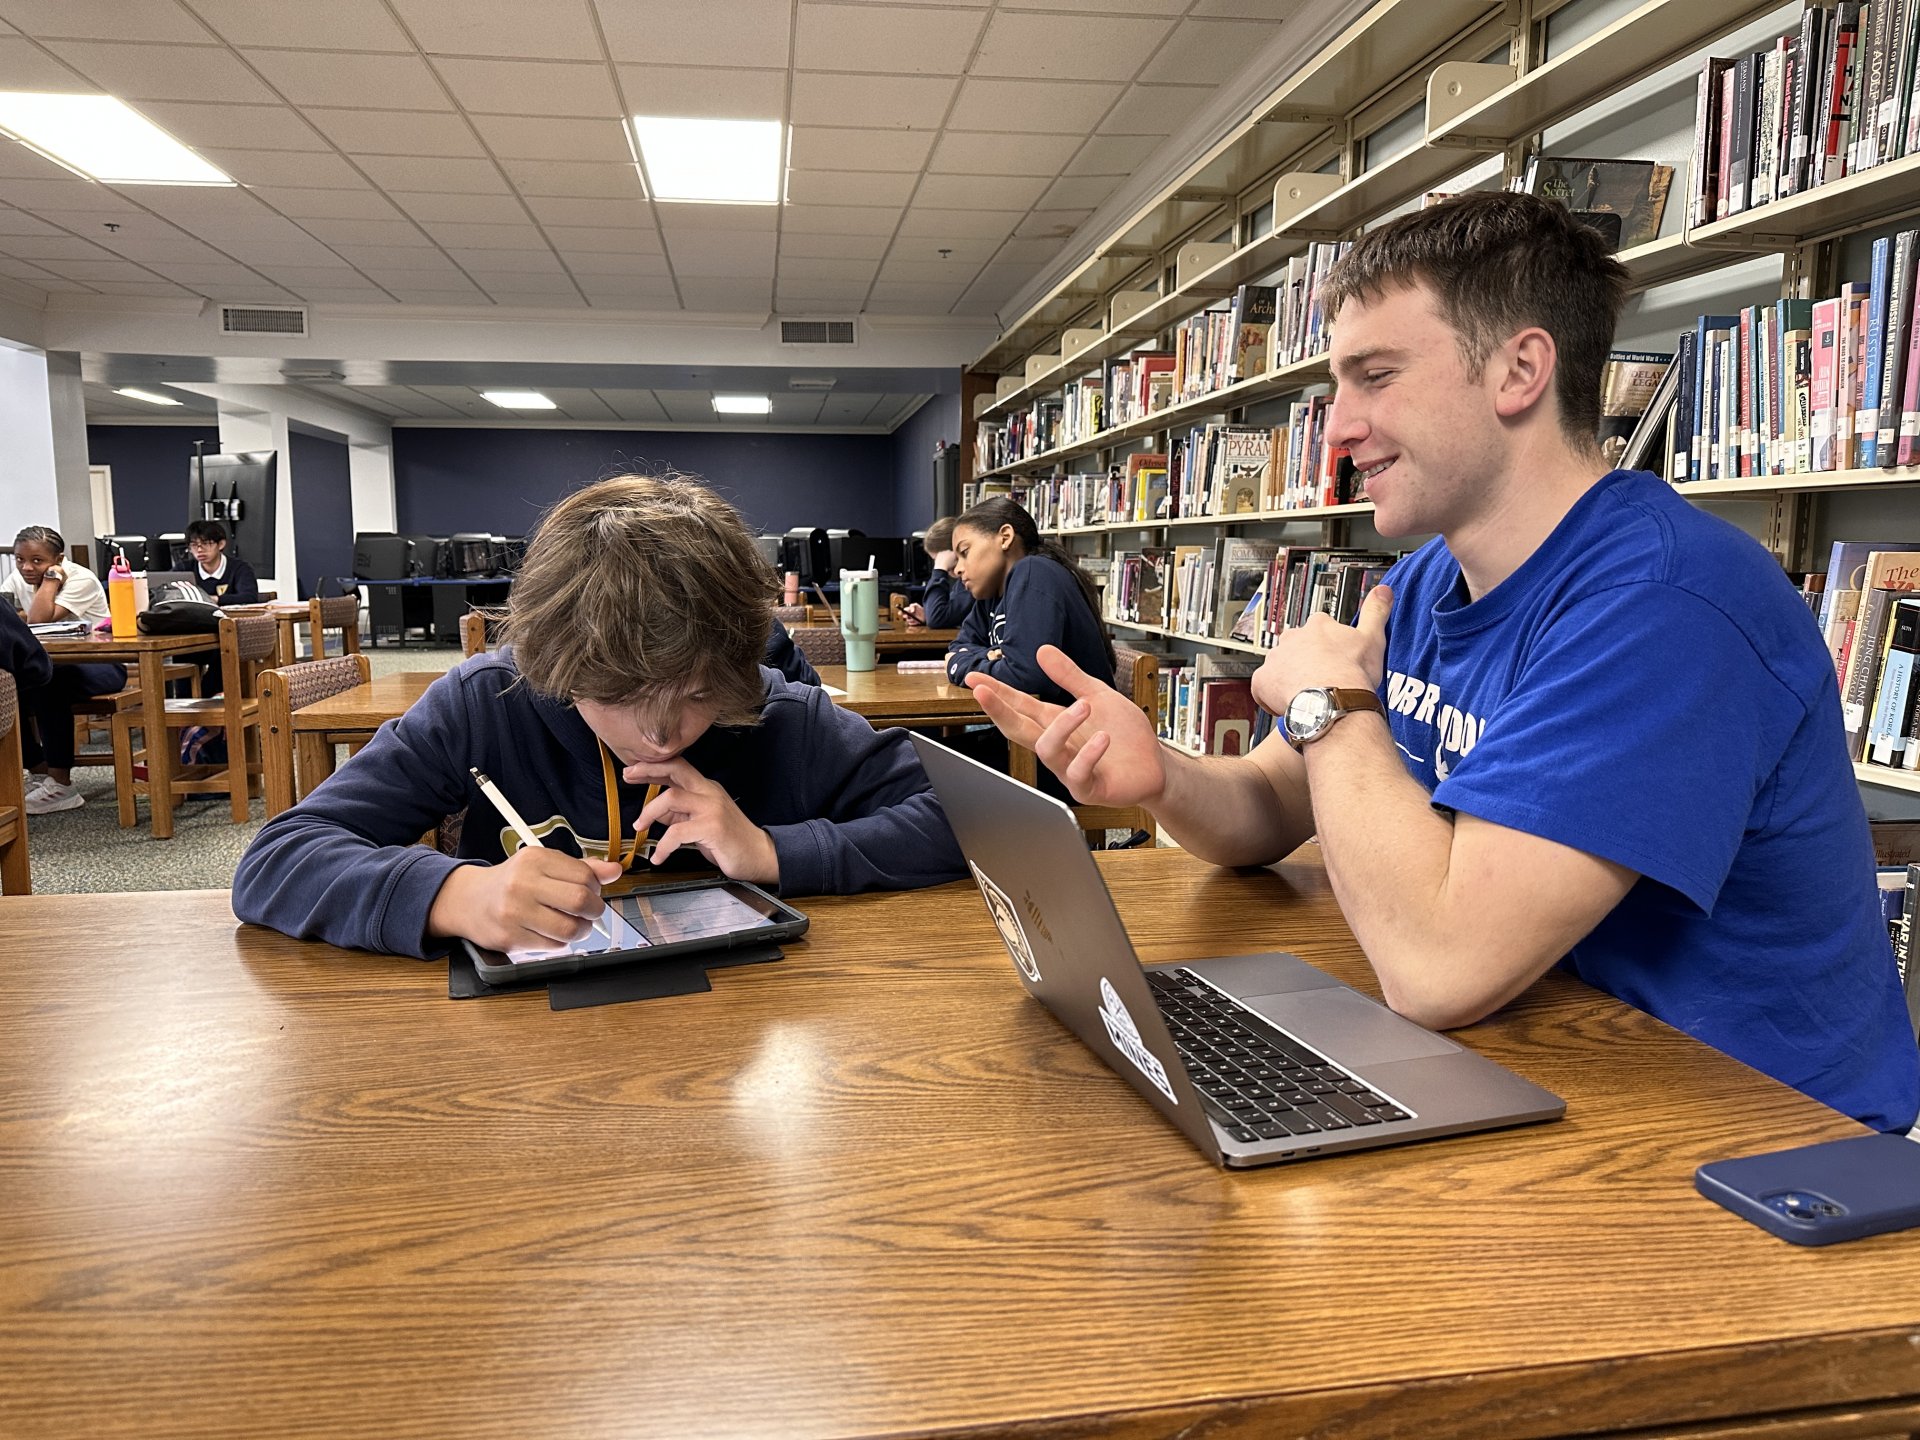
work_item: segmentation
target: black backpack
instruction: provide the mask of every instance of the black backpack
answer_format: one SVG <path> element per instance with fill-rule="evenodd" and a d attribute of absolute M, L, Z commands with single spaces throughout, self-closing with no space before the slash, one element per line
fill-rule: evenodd
<path fill-rule="evenodd" d="M 222 611 L 211 602 L 180 599 L 159 601 L 137 616 L 137 629 L 144 634 L 164 635 L 217 633 Z"/>

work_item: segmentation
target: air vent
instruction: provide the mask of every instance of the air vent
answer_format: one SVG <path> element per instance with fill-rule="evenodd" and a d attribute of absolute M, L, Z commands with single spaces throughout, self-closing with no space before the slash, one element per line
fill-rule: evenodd
<path fill-rule="evenodd" d="M 783 319 L 780 323 L 780 344 L 785 345 L 833 345 L 850 346 L 855 344 L 855 322 L 851 320 L 797 320 Z"/>
<path fill-rule="evenodd" d="M 221 333 L 228 334 L 272 335 L 303 337 L 308 334 L 306 308 L 296 306 L 234 306 L 222 305 L 221 310 Z"/>

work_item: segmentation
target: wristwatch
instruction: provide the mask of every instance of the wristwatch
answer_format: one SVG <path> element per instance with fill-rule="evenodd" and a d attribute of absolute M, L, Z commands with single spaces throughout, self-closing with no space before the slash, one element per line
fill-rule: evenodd
<path fill-rule="evenodd" d="M 1322 688 L 1306 688 L 1296 694 L 1286 708 L 1281 727 L 1286 739 L 1296 751 L 1301 751 L 1307 743 L 1324 735 L 1341 716 L 1358 711 L 1370 711 L 1385 715 L 1385 708 L 1375 691 L 1361 688 Z"/>

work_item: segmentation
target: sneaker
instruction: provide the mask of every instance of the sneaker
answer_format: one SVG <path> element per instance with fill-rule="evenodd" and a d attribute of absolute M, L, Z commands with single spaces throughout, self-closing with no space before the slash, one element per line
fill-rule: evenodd
<path fill-rule="evenodd" d="M 62 785 L 48 777 L 42 777 L 47 782 L 25 796 L 23 808 L 30 815 L 41 815 L 79 808 L 85 803 L 84 798 L 72 784 Z"/>

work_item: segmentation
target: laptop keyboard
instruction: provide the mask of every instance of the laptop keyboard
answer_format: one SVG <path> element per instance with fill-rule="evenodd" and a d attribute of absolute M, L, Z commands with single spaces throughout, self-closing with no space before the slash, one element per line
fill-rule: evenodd
<path fill-rule="evenodd" d="M 1145 974 L 1191 1081 L 1199 1091 L 1204 1111 L 1237 1141 L 1275 1140 L 1404 1122 L 1412 1117 L 1405 1111 L 1324 1056 L 1286 1034 L 1185 969 L 1177 972 L 1150 971 Z"/>

